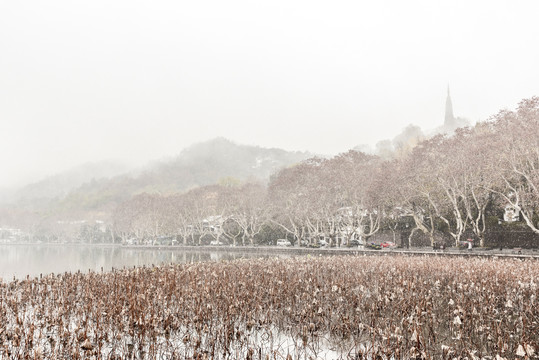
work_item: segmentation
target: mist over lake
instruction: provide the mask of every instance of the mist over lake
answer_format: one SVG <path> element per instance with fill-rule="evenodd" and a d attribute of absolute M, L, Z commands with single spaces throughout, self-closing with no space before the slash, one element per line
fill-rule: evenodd
<path fill-rule="evenodd" d="M 32 277 L 54 273 L 74 272 L 79 271 L 83 272 L 94 271 L 109 271 L 114 268 L 175 263 L 184 263 L 204 261 L 216 261 L 268 256 L 260 253 L 243 253 L 208 250 L 204 251 L 159 249 L 160 248 L 145 249 L 114 246 L 94 246 L 82 245 L 72 246 L 43 244 L 21 245 L 9 245 L 1 244 L 0 249 L 0 280 L 9 281 L 15 278 L 22 279 L 28 275 Z"/>

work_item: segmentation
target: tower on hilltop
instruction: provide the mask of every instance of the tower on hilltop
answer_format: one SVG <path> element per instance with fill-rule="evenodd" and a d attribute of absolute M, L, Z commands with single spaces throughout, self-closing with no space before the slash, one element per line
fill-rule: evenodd
<path fill-rule="evenodd" d="M 448 84 L 445 112 L 445 116 L 444 125 L 447 129 L 451 128 L 455 128 L 456 119 L 455 119 L 453 111 L 452 102 L 450 94 L 449 86 Z"/>

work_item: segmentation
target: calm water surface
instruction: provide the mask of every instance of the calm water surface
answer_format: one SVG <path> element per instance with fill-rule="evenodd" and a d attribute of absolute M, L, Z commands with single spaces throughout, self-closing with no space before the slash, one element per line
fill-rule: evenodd
<path fill-rule="evenodd" d="M 109 271 L 113 268 L 119 268 L 145 265 L 207 261 L 232 260 L 230 259 L 276 256 L 275 254 L 270 255 L 261 253 L 246 253 L 204 250 L 169 249 L 133 248 L 126 247 L 70 245 L 66 246 L 41 244 L 35 245 L 4 245 L 0 246 L 0 280 L 9 281 L 14 278 L 21 279 L 27 276 L 34 277 L 43 274 L 83 271 L 101 271 L 101 267 L 105 271 Z"/>

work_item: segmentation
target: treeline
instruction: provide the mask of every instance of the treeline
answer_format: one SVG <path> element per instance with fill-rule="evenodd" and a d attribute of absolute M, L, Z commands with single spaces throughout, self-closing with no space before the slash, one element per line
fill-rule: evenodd
<path fill-rule="evenodd" d="M 482 246 L 506 240 L 511 230 L 518 230 L 518 237 L 512 233 L 511 238 L 528 238 L 528 243 L 539 240 L 539 98 L 535 97 L 521 102 L 515 111 L 502 111 L 491 118 L 472 127 L 458 129 L 452 135 L 439 135 L 421 142 L 412 147 L 397 149 L 391 158 L 351 151 L 329 159 L 312 158 L 275 172 L 267 182 L 240 181 L 231 177 L 222 178 L 217 184 L 197 187 L 178 193 L 140 193 L 120 202 L 112 201 L 92 210 L 71 206 L 68 212 L 57 212 L 46 207 L 36 210 L 12 207 L 0 210 L 3 225 L 21 230 L 20 241 L 73 242 L 102 242 L 204 244 L 212 242 L 236 244 L 269 244 L 280 238 L 286 238 L 295 244 L 315 245 L 324 240 L 332 245 L 347 245 L 353 240 L 366 241 L 388 233 L 408 244 L 417 245 L 419 239 L 432 245 L 441 239 L 451 246 L 471 237 Z M 515 212 L 519 221 L 511 225 L 502 221 L 507 207 Z M 114 194 L 113 190 L 105 190 L 103 194 Z M 0 241 L 11 241 L 10 236 Z"/>
<path fill-rule="evenodd" d="M 428 237 L 433 246 L 438 233 L 442 234 L 457 245 L 464 235 L 472 233 L 481 246 L 485 246 L 485 237 L 490 225 L 503 217 L 504 209 L 508 206 L 520 213 L 520 218 L 531 232 L 539 235 L 539 98 L 535 97 L 521 102 L 515 111 L 502 111 L 488 120 L 472 127 L 459 129 L 452 135 L 439 135 L 421 142 L 411 150 L 401 152 L 389 160 L 355 151 L 350 151 L 330 159 L 312 158 L 274 174 L 267 185 L 252 183 L 237 184 L 233 182 L 196 188 L 185 193 L 166 196 L 154 194 L 140 194 L 123 203 L 114 210 L 111 223 L 115 234 L 123 239 L 147 239 L 173 238 L 182 243 L 201 243 L 210 238 L 235 244 L 250 244 L 286 236 L 295 243 L 317 243 L 321 238 L 335 245 L 348 244 L 351 239 L 367 239 L 382 230 L 400 231 L 406 228 L 411 239 L 418 231 Z"/>

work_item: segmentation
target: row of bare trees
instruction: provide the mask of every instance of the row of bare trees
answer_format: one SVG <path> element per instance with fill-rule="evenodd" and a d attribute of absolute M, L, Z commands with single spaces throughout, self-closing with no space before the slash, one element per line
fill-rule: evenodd
<path fill-rule="evenodd" d="M 486 215 L 489 208 L 502 208 L 509 205 L 518 210 L 526 224 L 532 231 L 539 234 L 537 211 L 539 207 L 539 98 L 534 98 L 522 101 L 516 111 L 502 111 L 487 121 L 470 128 L 458 129 L 454 135 L 450 137 L 440 135 L 421 143 L 406 157 L 392 161 L 385 170 L 386 176 L 392 180 L 388 183 L 394 191 L 387 192 L 393 194 L 393 201 L 413 217 L 416 228 L 432 236 L 440 221 L 448 234 L 458 243 L 465 231 L 471 229 L 483 246 L 487 228 Z"/>
<path fill-rule="evenodd" d="M 294 241 L 309 241 L 315 243 L 324 237 L 333 243 L 340 241 L 348 242 L 352 237 L 372 235 L 380 229 L 384 208 L 383 189 L 376 186 L 381 163 L 377 157 L 351 151 L 328 160 L 315 158 L 283 170 L 273 176 L 268 186 L 258 183 L 214 185 L 197 188 L 186 193 L 164 196 L 157 194 L 140 194 L 121 204 L 113 214 L 114 231 L 125 241 L 132 237 L 138 240 L 154 241 L 167 236 L 175 236 L 183 243 L 200 244 L 203 238 L 225 239 L 232 244 L 253 245 L 258 235 L 269 230 L 276 234 L 289 234 Z"/>
<path fill-rule="evenodd" d="M 367 238 L 382 229 L 397 230 L 405 220 L 408 224 L 411 238 L 417 230 L 427 235 L 433 245 L 436 233 L 442 231 L 458 245 L 465 231 L 472 232 L 484 246 L 488 211 L 503 209 L 507 204 L 521 211 L 522 220 L 534 232 L 539 234 L 538 218 L 539 196 L 539 98 L 535 97 L 521 102 L 516 111 L 502 111 L 488 120 L 472 127 L 459 129 L 452 135 L 438 135 L 421 142 L 405 154 L 400 153 L 389 160 L 351 150 L 330 159 L 313 158 L 283 170 L 273 176 L 267 186 L 257 183 L 215 185 L 198 188 L 185 193 L 165 196 L 153 194 L 141 194 L 120 205 L 113 214 L 114 231 L 125 239 L 129 237 L 156 239 L 160 236 L 174 235 L 185 243 L 198 241 L 205 236 L 224 239 L 232 243 L 253 244 L 257 236 L 267 228 L 286 233 L 295 241 L 316 242 L 323 238 L 334 244 L 346 244 L 353 238 Z"/>
<path fill-rule="evenodd" d="M 108 230 L 98 236 L 112 241 L 136 239 L 155 242 L 162 238 L 172 238 L 181 243 L 200 243 L 208 239 L 236 244 L 254 244 L 262 239 L 276 239 L 285 235 L 296 244 L 305 241 L 313 243 L 323 239 L 336 245 L 349 243 L 351 239 L 366 238 L 384 229 L 398 233 L 406 222 L 409 237 L 422 232 L 433 244 L 440 233 L 458 243 L 464 235 L 472 232 L 483 246 L 489 226 L 488 215 L 500 217 L 507 205 L 519 210 L 523 222 L 531 231 L 539 235 L 539 98 L 535 97 L 521 102 L 515 111 L 504 110 L 486 121 L 469 128 L 458 129 L 453 135 L 439 135 L 423 141 L 412 148 L 401 149 L 389 159 L 352 151 L 328 159 L 314 158 L 284 169 L 272 176 L 268 184 L 256 183 L 241 183 L 232 179 L 179 194 L 139 194 L 117 205 L 92 214 L 70 211 L 70 217 L 57 218 L 39 211 L 10 210 L 0 214 L 2 220 L 30 235 L 49 242 L 81 237 L 81 218 L 98 229 L 95 219 L 104 220 Z"/>
<path fill-rule="evenodd" d="M 214 185 L 197 188 L 185 193 L 166 196 L 155 194 L 140 194 L 121 204 L 115 211 L 113 215 L 113 224 L 116 234 L 121 237 L 124 241 L 133 237 L 138 240 L 147 239 L 155 241 L 161 237 L 174 236 L 185 244 L 200 244 L 203 238 L 213 238 L 217 241 L 226 239 L 235 245 L 240 242 L 244 245 L 248 243 L 254 244 L 255 235 L 259 234 L 268 219 L 268 208 L 265 203 L 266 191 L 263 185 L 256 183 L 248 183 L 243 185 Z"/>

